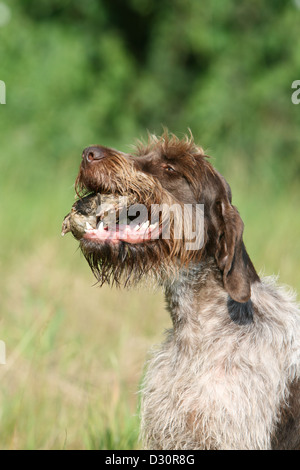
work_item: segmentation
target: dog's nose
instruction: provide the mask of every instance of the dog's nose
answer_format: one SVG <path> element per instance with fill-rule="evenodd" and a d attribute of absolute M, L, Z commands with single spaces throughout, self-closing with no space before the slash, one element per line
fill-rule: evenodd
<path fill-rule="evenodd" d="M 103 149 L 100 147 L 92 146 L 85 149 L 84 150 L 82 156 L 83 160 L 84 160 L 89 163 L 96 160 L 96 161 L 100 160 L 105 157 L 105 154 L 104 149 Z"/>

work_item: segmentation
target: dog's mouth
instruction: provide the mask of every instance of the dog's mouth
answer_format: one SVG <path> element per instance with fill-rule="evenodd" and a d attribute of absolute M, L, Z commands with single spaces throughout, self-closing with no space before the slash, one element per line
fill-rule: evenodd
<path fill-rule="evenodd" d="M 93 241 L 98 242 L 109 242 L 115 244 L 121 241 L 134 244 L 139 243 L 143 243 L 146 241 L 153 240 L 154 234 L 155 226 L 150 226 L 148 221 L 143 224 L 116 224 L 115 228 L 109 228 L 108 226 L 104 226 L 103 222 L 99 223 L 96 229 L 91 228 L 87 228 L 83 237 L 84 239 Z"/>
<path fill-rule="evenodd" d="M 75 238 L 81 241 L 86 241 L 98 244 L 104 243 L 117 244 L 124 242 L 132 244 L 136 244 L 148 242 L 158 239 L 161 231 L 159 221 L 150 222 L 147 207 L 137 203 L 132 195 L 105 194 L 93 193 L 78 200 L 72 207 L 71 212 L 64 218 L 62 229 L 62 236 L 71 231 Z"/>

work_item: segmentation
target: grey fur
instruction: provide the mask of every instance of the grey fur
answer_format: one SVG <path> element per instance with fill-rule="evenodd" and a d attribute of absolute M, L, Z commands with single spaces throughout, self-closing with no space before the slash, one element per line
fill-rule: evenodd
<path fill-rule="evenodd" d="M 212 261 L 204 265 L 200 264 L 180 273 L 176 280 L 166 283 L 166 298 L 173 322 L 173 329 L 167 332 L 167 337 L 164 343 L 153 351 L 148 362 L 142 390 L 142 406 L 141 410 L 142 438 L 145 446 L 149 449 L 270 449 L 272 436 L 276 430 L 281 408 L 288 399 L 289 385 L 300 376 L 300 314 L 294 293 L 276 285 L 275 278 L 263 278 L 252 285 L 252 300 L 254 307 L 254 323 L 242 326 L 235 324 L 229 317 L 227 307 L 227 294 L 224 289 L 217 269 Z"/>

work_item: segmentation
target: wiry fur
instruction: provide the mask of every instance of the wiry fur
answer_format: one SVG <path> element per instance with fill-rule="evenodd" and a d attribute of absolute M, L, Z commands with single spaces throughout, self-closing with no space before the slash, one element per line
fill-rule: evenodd
<path fill-rule="evenodd" d="M 272 278 L 266 278 L 252 286 L 252 299 L 256 313 L 252 324 L 241 327 L 230 320 L 226 307 L 227 295 L 215 279 L 213 265 L 206 269 L 202 266 L 183 274 L 181 279 L 167 287 L 167 301 L 174 320 L 174 328 L 168 332 L 166 341 L 154 352 L 148 362 L 142 390 L 142 439 L 148 449 L 269 449 L 279 420 L 282 404 L 288 402 L 289 394 L 288 385 L 300 377 L 300 319 L 298 307 L 294 302 L 294 294 L 278 288 Z"/>
<path fill-rule="evenodd" d="M 139 143 L 133 156 L 99 146 L 85 149 L 76 185 L 78 192 L 100 192 L 134 196 L 136 200 L 147 205 L 159 203 L 204 204 L 204 245 L 200 250 L 186 251 L 184 240 L 175 240 L 172 232 L 169 240 L 154 240 L 133 244 L 121 241 L 116 245 L 81 239 L 81 247 L 94 273 L 100 282 L 138 282 L 142 276 L 152 274 L 165 288 L 167 306 L 174 326 L 167 334 L 165 342 L 153 352 L 148 362 L 142 388 L 141 433 L 145 446 L 150 449 L 300 449 L 300 312 L 294 294 L 277 286 L 274 280 L 258 276 L 243 243 L 243 223 L 237 209 L 232 205 L 230 188 L 227 182 L 208 162 L 201 147 L 196 146 L 191 136 L 181 140 L 166 133 L 161 137 L 150 136 L 147 144 Z"/>

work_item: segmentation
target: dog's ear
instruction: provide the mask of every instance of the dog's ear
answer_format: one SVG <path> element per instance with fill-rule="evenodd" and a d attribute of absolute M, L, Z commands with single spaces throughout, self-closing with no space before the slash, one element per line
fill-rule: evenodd
<path fill-rule="evenodd" d="M 240 304 L 245 304 L 250 301 L 251 293 L 251 283 L 258 278 L 255 270 L 246 250 L 243 240 L 243 234 L 244 224 L 236 208 L 232 206 L 228 198 L 219 202 L 219 225 L 217 229 L 216 251 L 215 256 L 217 264 L 223 275 L 223 279 L 224 287 L 232 300 Z"/>

